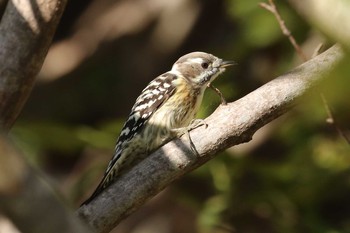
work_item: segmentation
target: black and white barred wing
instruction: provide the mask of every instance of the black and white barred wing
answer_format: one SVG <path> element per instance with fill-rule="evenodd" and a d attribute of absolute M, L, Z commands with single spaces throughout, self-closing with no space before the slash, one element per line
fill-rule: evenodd
<path fill-rule="evenodd" d="M 169 73 L 165 73 L 155 79 L 143 90 L 141 94 L 137 99 L 134 105 L 128 118 L 123 127 L 116 146 L 116 155 L 118 151 L 117 152 L 118 147 L 122 146 L 123 143 L 132 139 L 137 133 L 141 131 L 143 127 L 153 113 L 157 111 L 164 102 L 174 93 L 175 87 L 171 82 L 177 77 L 173 74 Z"/>
<path fill-rule="evenodd" d="M 82 204 L 88 203 L 113 181 L 114 172 L 113 169 L 118 162 L 122 153 L 123 149 L 123 145 L 131 140 L 137 134 L 141 131 L 153 113 L 157 111 L 163 103 L 165 103 L 175 91 L 175 86 L 171 83 L 176 77 L 176 75 L 170 73 L 166 73 L 151 81 L 149 84 L 142 92 L 136 101 L 127 120 L 124 125 L 121 132 L 115 148 L 115 153 L 113 157 L 109 163 L 102 180 L 98 186 L 95 191 L 89 199 Z"/>
<path fill-rule="evenodd" d="M 153 113 L 157 111 L 163 103 L 165 103 L 174 92 L 176 87 L 171 82 L 177 77 L 173 74 L 169 73 L 166 73 L 160 76 L 159 76 L 151 82 L 149 84 L 142 92 L 136 101 L 127 120 L 124 125 L 121 132 L 115 148 L 115 155 L 110 162 L 106 172 L 113 167 L 113 165 L 119 158 L 125 142 L 129 141 L 137 134 L 141 131 Z"/>

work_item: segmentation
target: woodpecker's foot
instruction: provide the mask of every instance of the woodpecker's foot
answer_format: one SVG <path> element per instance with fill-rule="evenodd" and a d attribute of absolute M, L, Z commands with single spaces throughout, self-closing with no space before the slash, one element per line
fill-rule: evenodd
<path fill-rule="evenodd" d="M 177 128 L 170 130 L 175 133 L 178 138 L 184 134 L 188 133 L 188 132 L 201 126 L 205 126 L 206 129 L 208 126 L 208 124 L 204 121 L 206 120 L 200 119 L 194 119 L 190 122 L 189 126 L 185 127 Z"/>
<path fill-rule="evenodd" d="M 227 105 L 227 101 L 225 99 L 223 95 L 220 91 L 219 89 L 218 89 L 210 83 L 208 83 L 207 86 L 212 89 L 220 96 L 222 106 L 223 105 Z"/>
<path fill-rule="evenodd" d="M 191 138 L 188 130 L 184 132 L 186 133 L 185 134 L 188 139 L 188 140 L 190 144 L 190 148 L 192 152 L 198 156 L 199 156 L 199 154 Z"/>
<path fill-rule="evenodd" d="M 178 137 L 185 135 L 190 143 L 190 147 L 191 151 L 195 153 L 197 155 L 199 155 L 198 151 L 197 151 L 193 142 L 190 136 L 189 131 L 204 125 L 206 127 L 209 125 L 202 119 L 193 119 L 190 124 L 190 126 L 173 129 L 172 130 L 177 136 Z"/>
<path fill-rule="evenodd" d="M 190 123 L 188 127 L 186 128 L 190 128 L 188 130 L 190 131 L 201 126 L 205 126 L 206 129 L 208 126 L 208 125 L 205 121 L 204 119 L 193 119 Z"/>

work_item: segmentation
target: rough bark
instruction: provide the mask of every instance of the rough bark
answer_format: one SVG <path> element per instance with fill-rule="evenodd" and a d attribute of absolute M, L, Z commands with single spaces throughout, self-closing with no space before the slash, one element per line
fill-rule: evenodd
<path fill-rule="evenodd" d="M 200 127 L 190 132 L 191 138 L 195 145 L 199 155 L 193 154 L 189 148 L 189 143 L 187 138 L 183 136 L 170 142 L 159 149 L 120 178 L 93 201 L 77 210 L 77 215 L 84 219 L 97 233 L 108 232 L 115 227 L 118 223 L 175 180 L 213 158 L 217 153 L 231 146 L 249 141 L 257 130 L 289 110 L 296 104 L 301 97 L 320 81 L 326 77 L 332 69 L 344 56 L 342 49 L 338 46 L 333 46 L 329 50 L 285 74 L 275 79 L 240 99 L 225 106 L 221 106 L 210 116 L 205 120 L 208 124 L 208 128 Z"/>

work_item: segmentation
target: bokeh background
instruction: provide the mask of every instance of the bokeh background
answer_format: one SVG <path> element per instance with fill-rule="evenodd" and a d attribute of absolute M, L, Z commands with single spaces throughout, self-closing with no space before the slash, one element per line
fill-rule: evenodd
<path fill-rule="evenodd" d="M 228 101 L 234 101 L 281 74 L 302 63 L 287 38 L 283 36 L 276 20 L 272 14 L 259 7 L 257 0 L 179 0 L 175 1 L 153 0 L 75 0 L 69 2 L 46 60 L 30 98 L 11 132 L 11 136 L 21 150 L 25 152 L 32 164 L 45 173 L 62 194 L 62 199 L 75 209 L 96 187 L 113 152 L 114 145 L 124 122 L 135 100 L 141 91 L 153 78 L 169 70 L 176 59 L 191 51 L 205 51 L 225 59 L 237 61 L 239 65 L 230 69 L 213 84 L 223 92 Z M 192 233 L 257 232 L 261 233 L 288 232 L 350 232 L 350 160 L 349 145 L 333 126 L 326 123 L 327 115 L 320 93 L 325 96 L 339 126 L 345 134 L 349 134 L 350 123 L 348 66 L 345 62 L 339 66 L 330 79 L 303 99 L 295 109 L 259 130 L 251 142 L 228 149 L 213 160 L 174 183 L 118 226 L 113 232 L 134 233 L 160 232 L 165 233 Z M 277 6 L 288 27 L 309 58 L 320 43 L 332 44 L 314 28 L 305 22 L 286 1 L 276 1 Z M 198 117 L 205 118 L 220 104 L 220 98 L 208 89 Z"/>

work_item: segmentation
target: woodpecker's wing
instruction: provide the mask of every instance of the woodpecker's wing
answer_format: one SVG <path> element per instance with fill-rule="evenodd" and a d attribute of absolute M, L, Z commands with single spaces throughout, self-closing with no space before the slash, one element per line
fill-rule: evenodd
<path fill-rule="evenodd" d="M 106 171 L 106 174 L 113 167 L 114 163 L 118 160 L 123 149 L 123 143 L 124 143 L 130 140 L 138 133 L 142 130 L 145 124 L 149 119 L 153 113 L 157 111 L 163 103 L 165 103 L 174 92 L 176 87 L 171 83 L 177 76 L 173 74 L 169 73 L 164 74 L 157 77 L 157 78 L 150 82 L 148 86 L 143 90 L 141 94 L 137 99 L 132 109 L 130 114 L 123 127 L 121 132 L 117 143 L 115 149 L 115 154 L 110 162 Z"/>
<path fill-rule="evenodd" d="M 127 120 L 124 125 L 117 143 L 116 145 L 116 149 L 124 142 L 129 140 L 142 129 L 144 125 L 148 120 L 153 113 L 157 111 L 160 107 L 175 91 L 175 87 L 172 82 L 177 76 L 173 74 L 169 73 L 165 73 L 152 81 L 149 84 L 142 92 L 140 96 L 137 99 L 135 103 Z"/>
<path fill-rule="evenodd" d="M 137 99 L 130 113 L 128 118 L 123 127 L 116 145 L 115 149 L 115 153 L 108 165 L 102 180 L 90 198 L 83 203 L 84 204 L 88 203 L 95 197 L 113 181 L 114 171 L 113 173 L 113 168 L 122 154 L 123 148 L 124 143 L 131 140 L 135 135 L 141 131 L 146 123 L 152 115 L 164 103 L 172 96 L 175 91 L 175 87 L 171 82 L 178 77 L 174 74 L 170 73 L 164 73 L 149 83 L 149 85 L 143 90 L 141 94 Z"/>

